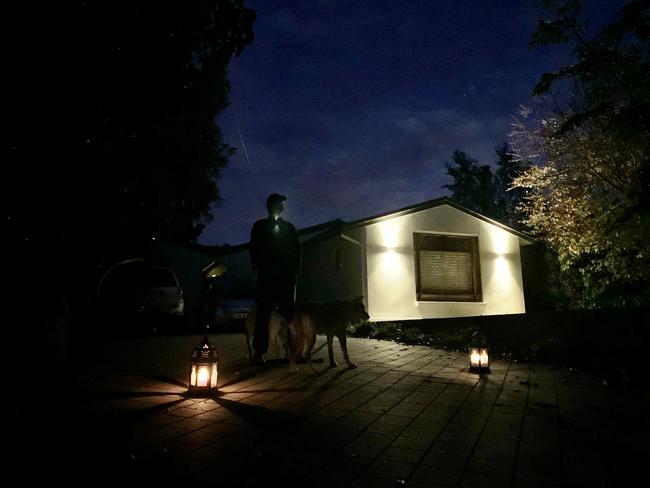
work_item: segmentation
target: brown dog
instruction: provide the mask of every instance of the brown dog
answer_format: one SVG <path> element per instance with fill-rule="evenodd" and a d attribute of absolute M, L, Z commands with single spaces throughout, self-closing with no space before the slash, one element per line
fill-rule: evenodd
<path fill-rule="evenodd" d="M 344 359 L 350 369 L 355 368 L 356 364 L 351 362 L 347 348 L 347 326 L 352 323 L 366 321 L 369 317 L 360 299 L 325 302 L 302 303 L 297 308 L 294 319 L 289 325 L 290 337 L 289 362 L 291 371 L 297 371 L 296 363 L 297 357 L 305 357 L 313 372 L 318 373 L 313 365 L 311 358 L 317 334 L 325 334 L 327 339 L 330 367 L 337 367 L 333 352 L 333 339 L 335 335 L 338 339 Z"/>
<path fill-rule="evenodd" d="M 334 358 L 333 347 L 333 338 L 337 337 L 346 363 L 349 369 L 357 368 L 355 364 L 350 360 L 347 348 L 347 326 L 352 323 L 366 321 L 369 317 L 360 299 L 326 302 L 309 302 L 298 305 L 293 320 L 289 325 L 284 317 L 275 311 L 272 312 L 269 324 L 269 345 L 275 345 L 276 349 L 283 348 L 289 357 L 290 371 L 298 372 L 297 364 L 298 360 L 305 359 L 313 372 L 317 373 L 312 361 L 313 349 L 317 334 L 324 334 L 327 338 L 328 351 L 330 367 L 338 366 Z M 255 328 L 255 307 L 253 307 L 247 317 L 245 324 L 245 330 L 249 359 L 253 362 L 251 343 Z M 288 332 L 290 337 L 290 344 L 286 344 Z"/>
<path fill-rule="evenodd" d="M 276 311 L 272 311 L 269 322 L 269 347 L 274 346 L 278 353 L 282 347 L 285 352 L 284 356 L 288 357 L 287 337 L 288 325 L 286 319 Z M 254 305 L 247 316 L 245 324 L 245 330 L 249 359 L 253 365 L 253 356 L 251 347 L 255 329 L 256 313 L 256 308 Z"/>

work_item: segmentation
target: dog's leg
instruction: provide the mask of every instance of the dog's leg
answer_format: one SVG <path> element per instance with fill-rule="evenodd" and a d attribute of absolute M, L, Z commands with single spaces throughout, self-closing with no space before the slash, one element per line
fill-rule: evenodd
<path fill-rule="evenodd" d="M 247 318 L 244 326 L 244 330 L 246 338 L 246 342 L 249 360 L 250 364 L 253 364 L 253 356 L 251 348 L 251 343 L 252 335 L 250 332 L 254 326 L 254 321 L 255 320 L 251 321 L 251 314 L 249 314 Z M 250 325 L 253 324 L 253 327 Z"/>
<path fill-rule="evenodd" d="M 288 340 L 289 354 L 289 368 L 291 373 L 297 373 L 299 370 L 296 364 L 296 360 L 300 343 L 298 331 L 299 327 L 297 323 L 300 319 L 296 316 L 294 316 L 293 321 L 289 325 L 287 329 Z"/>
<path fill-rule="evenodd" d="M 248 352 L 248 356 L 250 364 L 253 364 L 253 356 L 251 348 L 251 338 L 248 333 L 248 331 L 245 332 L 246 338 L 246 343 Z"/>
<path fill-rule="evenodd" d="M 291 335 L 290 334 L 288 325 L 285 325 L 281 338 L 281 345 L 283 353 L 283 357 L 285 360 L 289 360 L 290 350 L 290 345 L 289 343 Z"/>
<path fill-rule="evenodd" d="M 306 354 L 307 360 L 313 374 L 317 375 L 319 372 L 315 367 L 312 360 L 312 355 L 313 349 L 316 339 L 316 334 L 315 323 L 311 317 L 309 327 L 304 327 L 303 330 L 310 333 L 305 337 L 305 342 L 307 343 Z"/>
<path fill-rule="evenodd" d="M 347 343 L 347 337 L 345 332 L 337 335 L 343 353 L 344 359 L 347 364 L 349 369 L 353 369 L 357 367 L 356 363 L 352 363 L 350 359 L 348 354 Z"/>
<path fill-rule="evenodd" d="M 284 319 L 273 312 L 269 324 L 269 344 L 273 343 L 273 353 L 277 356 L 282 345 L 281 342 L 282 340 L 281 336 Z"/>
<path fill-rule="evenodd" d="M 332 335 L 327 335 L 327 342 L 330 368 L 333 368 L 338 366 L 334 358 L 333 349 L 333 342 L 334 336 Z"/>

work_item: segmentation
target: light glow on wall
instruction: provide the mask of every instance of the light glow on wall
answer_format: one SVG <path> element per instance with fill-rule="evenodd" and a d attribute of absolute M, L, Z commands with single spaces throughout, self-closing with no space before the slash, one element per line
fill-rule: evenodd
<path fill-rule="evenodd" d="M 379 221 L 366 227 L 367 299 L 368 312 L 373 320 L 386 320 L 454 317 L 518 313 L 525 312 L 519 250 L 520 243 L 518 237 L 499 227 L 480 220 L 451 207 L 442 206 Z M 483 301 L 479 302 L 468 302 L 417 300 L 416 287 L 417 271 L 415 267 L 414 232 L 464 236 L 478 236 Z"/>
<path fill-rule="evenodd" d="M 518 252 L 518 242 L 507 232 L 497 227 L 490 226 L 486 226 L 485 231 L 487 243 L 486 252 L 483 253 L 483 259 L 488 259 L 492 262 L 490 267 L 492 272 L 489 278 L 490 283 L 498 287 L 504 286 L 508 286 L 513 280 L 512 270 L 516 263 L 514 262 L 519 259 Z"/>
<path fill-rule="evenodd" d="M 406 272 L 405 268 L 406 264 L 405 260 L 406 254 L 412 252 L 412 248 L 405 248 L 404 241 L 407 237 L 403 232 L 404 225 L 401 219 L 397 218 L 378 223 L 379 239 L 378 247 L 379 267 L 377 270 L 383 279 L 392 281 L 393 286 L 397 286 L 401 280 L 401 276 Z"/>
<path fill-rule="evenodd" d="M 499 256 L 503 256 L 513 251 L 511 247 L 511 237 L 509 233 L 497 227 L 490 226 L 486 227 L 487 233 L 490 241 L 490 249 Z"/>
<path fill-rule="evenodd" d="M 368 272 L 368 313 L 373 317 L 386 316 L 384 310 L 397 311 L 403 308 L 405 303 L 412 301 L 415 296 L 415 283 L 413 279 L 413 237 L 408 227 L 409 219 L 404 217 L 399 217 L 393 219 L 385 220 L 368 227 L 366 237 Z M 378 309 L 383 312 L 377 313 Z"/>
<path fill-rule="evenodd" d="M 400 219 L 394 219 L 386 221 L 380 223 L 379 227 L 382 237 L 382 244 L 389 250 L 396 248 L 399 244 L 400 239 L 401 235 L 401 226 Z"/>
<path fill-rule="evenodd" d="M 494 264 L 494 274 L 500 279 L 504 279 L 510 277 L 510 266 L 506 257 L 502 255 L 497 255 Z"/>
<path fill-rule="evenodd" d="M 382 267 L 390 274 L 396 272 L 400 267 L 400 258 L 397 252 L 393 249 L 389 249 L 382 254 Z"/>

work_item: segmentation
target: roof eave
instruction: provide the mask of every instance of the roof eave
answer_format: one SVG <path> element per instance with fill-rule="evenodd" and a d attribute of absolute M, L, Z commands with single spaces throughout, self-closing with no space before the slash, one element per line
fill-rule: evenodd
<path fill-rule="evenodd" d="M 343 230 L 348 230 L 377 223 L 435 207 L 446 205 L 496 226 L 514 235 L 519 238 L 520 244 L 524 246 L 533 244 L 537 241 L 530 236 L 524 233 L 474 211 L 466 208 L 446 197 L 440 198 L 424 202 L 374 216 L 344 224 Z"/>

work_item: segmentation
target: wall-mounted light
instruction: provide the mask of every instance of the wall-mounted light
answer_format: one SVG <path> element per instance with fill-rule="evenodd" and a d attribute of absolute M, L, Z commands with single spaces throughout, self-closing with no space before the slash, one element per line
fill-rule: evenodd
<path fill-rule="evenodd" d="M 402 223 L 399 219 L 394 219 L 386 221 L 380 223 L 381 240 L 381 244 L 388 250 L 392 250 L 399 246 L 399 242 L 400 238 Z"/>
<path fill-rule="evenodd" d="M 223 264 L 216 261 L 213 261 L 202 269 L 204 279 L 216 278 L 223 275 L 227 271 L 227 267 Z"/>
<path fill-rule="evenodd" d="M 497 256 L 501 257 L 506 255 L 510 252 L 510 241 L 509 236 L 507 232 L 501 229 L 493 227 L 489 227 L 488 233 L 491 243 L 492 252 L 494 252 Z"/>

